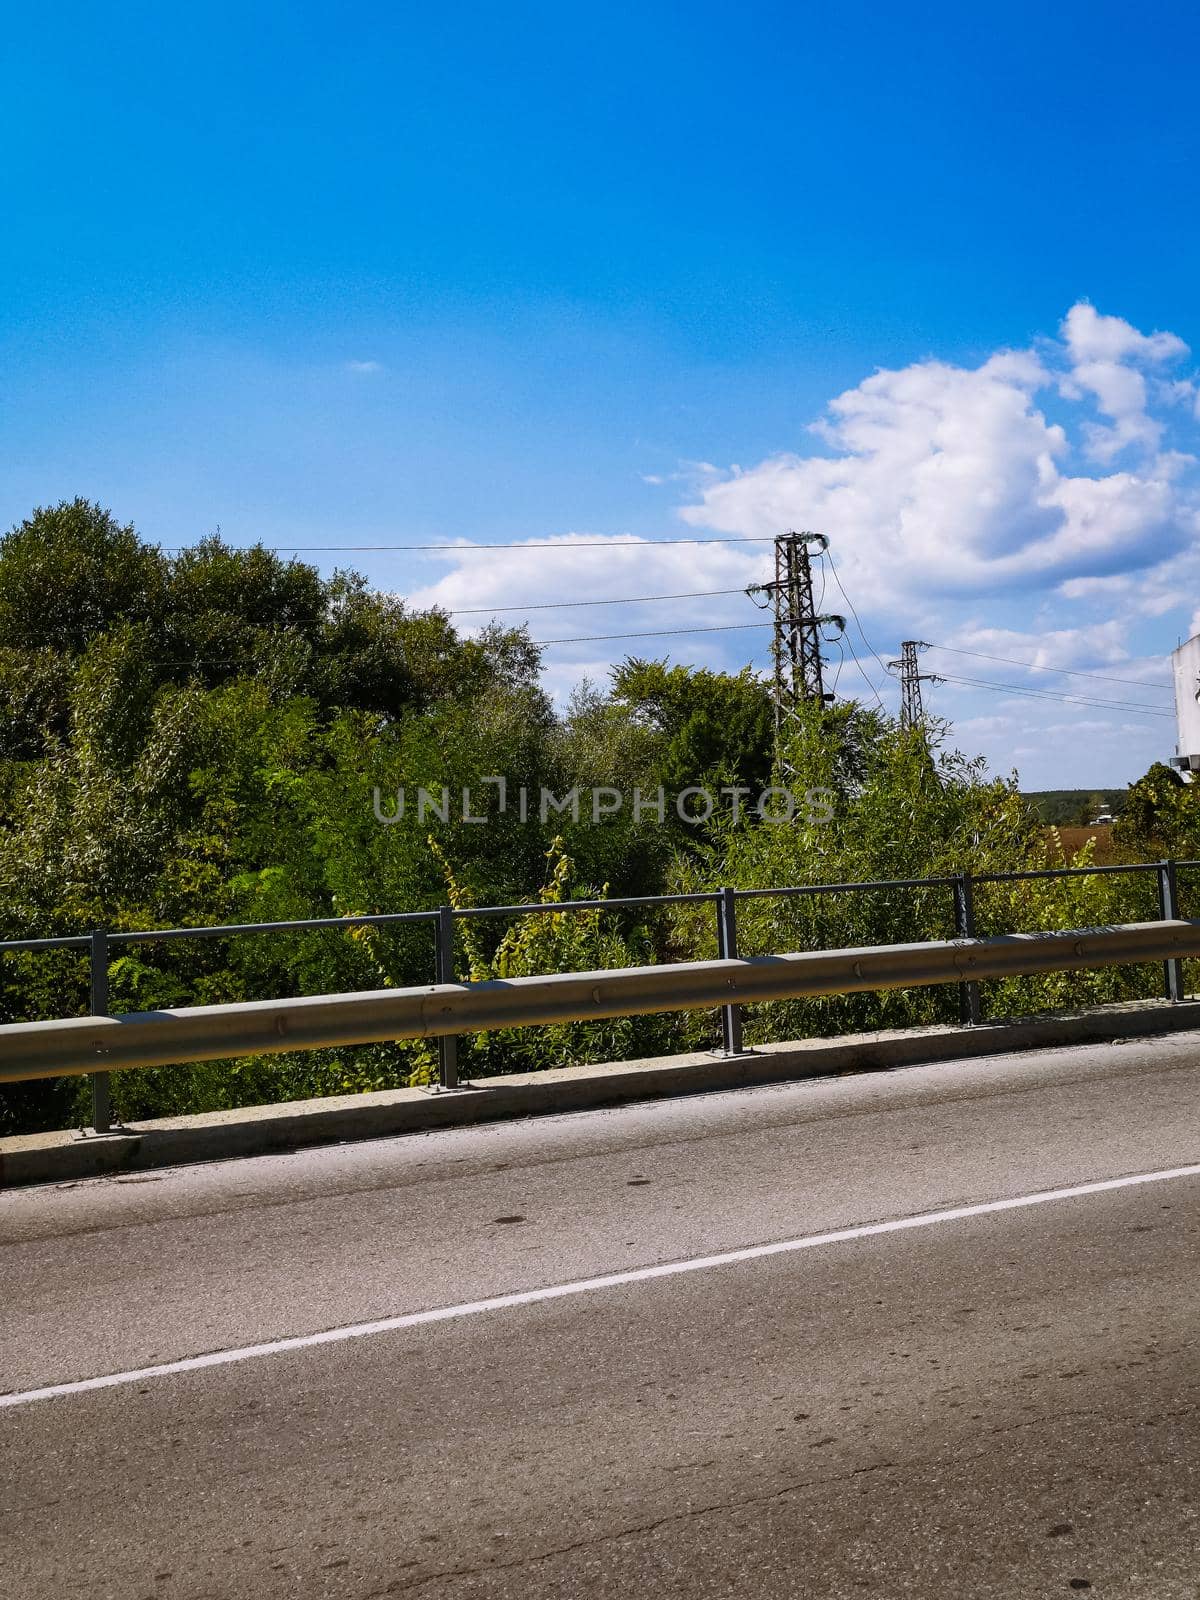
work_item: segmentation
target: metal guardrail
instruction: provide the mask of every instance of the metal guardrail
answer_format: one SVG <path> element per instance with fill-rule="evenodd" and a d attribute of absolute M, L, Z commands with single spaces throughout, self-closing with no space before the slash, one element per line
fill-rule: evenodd
<path fill-rule="evenodd" d="M 727 1005 L 1005 977 L 1200 955 L 1200 922 L 1175 919 L 1102 928 L 820 951 L 475 982 L 147 1012 L 117 1018 L 104 1016 L 12 1024 L 0 1027 L 0 1081 L 89 1073 L 100 1065 L 110 1070 L 410 1038 L 440 1038 L 467 1032 Z"/>
<path fill-rule="evenodd" d="M 752 1000 L 957 981 L 962 1022 L 978 1023 L 982 1016 L 979 983 L 988 977 L 1160 959 L 1164 962 L 1164 997 L 1175 1002 L 1184 996 L 1181 960 L 1200 951 L 1171 937 L 1160 952 L 1132 954 L 1066 962 L 1059 966 L 984 972 L 971 962 L 946 971 L 942 977 L 856 983 L 825 989 L 800 988 L 772 995 L 745 992 L 745 976 L 766 960 L 777 972 L 779 963 L 845 958 L 848 952 L 820 952 L 738 961 L 738 905 L 747 901 L 877 892 L 949 889 L 952 897 L 955 941 L 880 947 L 850 954 L 870 956 L 873 970 L 881 951 L 999 948 L 997 940 L 976 940 L 974 890 L 976 885 L 1114 874 L 1152 874 L 1157 880 L 1161 924 L 1132 924 L 1118 929 L 1036 935 L 1006 935 L 1000 940 L 1087 940 L 1089 949 L 1099 950 L 1098 939 L 1135 928 L 1194 927 L 1179 920 L 1179 872 L 1200 867 L 1200 859 L 971 875 L 967 873 L 923 878 L 851 881 L 746 889 L 727 887 L 694 893 L 476 907 L 445 907 L 420 911 L 258 923 L 145 930 L 95 930 L 89 934 L 0 941 L 0 954 L 68 949 L 89 953 L 91 1017 L 0 1026 L 0 1083 L 26 1076 L 91 1074 L 93 1126 L 99 1133 L 111 1129 L 108 1071 L 150 1062 L 117 1060 L 110 1055 L 116 1035 L 104 1026 L 86 1065 L 49 1067 L 26 1073 L 14 1069 L 24 1030 L 42 1030 L 28 1037 L 49 1040 L 62 1028 L 61 1042 L 79 1039 L 78 1029 L 111 1020 L 128 1040 L 130 1025 L 232 1013 L 271 1017 L 273 1028 L 283 1023 L 287 1042 L 260 1041 L 252 1048 L 234 1047 L 231 1034 L 219 1049 L 204 1056 L 176 1051 L 153 1064 L 238 1054 L 320 1047 L 288 1031 L 289 1008 L 312 1008 L 314 1016 L 332 1017 L 339 1007 L 357 1004 L 372 1016 L 375 1003 L 428 996 L 449 988 L 462 993 L 455 981 L 455 924 L 458 919 L 507 917 L 708 903 L 715 908 L 718 961 L 636 969 L 640 973 L 694 973 L 735 962 L 741 982 L 732 981 L 732 968 L 708 999 L 638 1005 L 613 1011 L 598 1010 L 594 1001 L 576 1015 L 556 1014 L 557 1021 L 714 1005 L 720 1006 L 723 1051 L 737 1055 L 743 1048 L 741 1006 Z M 434 971 L 438 989 L 383 990 L 380 995 L 322 996 L 299 1000 L 256 1002 L 109 1019 L 109 968 L 114 946 L 317 930 L 353 931 L 356 927 L 430 925 L 434 938 Z M 462 1022 L 460 1004 L 450 1008 L 461 1020 L 454 1026 L 405 1031 L 391 1011 L 384 1029 L 363 1038 L 329 1037 L 320 1044 L 344 1045 L 407 1037 L 437 1038 L 441 1087 L 454 1089 L 459 1084 L 457 1035 L 491 1027 L 524 1025 L 524 1021 Z M 638 988 L 630 973 L 602 973 L 513 980 L 502 986 L 505 993 L 522 993 L 521 985 L 553 983 L 560 998 L 565 983 L 574 981 L 581 995 L 599 979 L 621 978 L 623 992 Z M 471 992 L 495 991 L 496 985 L 466 985 Z M 1028 942 L 1010 947 L 1033 959 Z M 678 978 L 664 988 L 664 995 L 679 993 Z M 160 1050 L 166 1037 L 159 1027 L 154 1036 Z"/>

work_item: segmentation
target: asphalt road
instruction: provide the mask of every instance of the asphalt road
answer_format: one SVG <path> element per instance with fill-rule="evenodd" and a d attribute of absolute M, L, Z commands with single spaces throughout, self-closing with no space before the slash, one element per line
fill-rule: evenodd
<path fill-rule="evenodd" d="M 1200 1162 L 1200 1035 L 853 1077 L 0 1195 L 0 1594 L 10 1598 L 320 1596 L 572 1597 L 1051 1596 L 1083 1591 L 1160 1600 L 1200 1596 L 1200 1306 L 1200 1172 L 1177 1172 Z M 212 1363 L 161 1371 L 207 1353 Z"/>

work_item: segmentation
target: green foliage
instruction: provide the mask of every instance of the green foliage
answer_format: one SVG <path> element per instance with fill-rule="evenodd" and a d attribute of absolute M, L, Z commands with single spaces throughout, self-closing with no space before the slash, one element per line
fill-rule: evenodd
<path fill-rule="evenodd" d="M 616 915 L 591 908 L 574 911 L 545 911 L 518 917 L 490 950 L 475 919 L 462 919 L 459 928 L 469 977 L 473 982 L 555 973 L 628 968 L 653 962 L 656 952 L 648 930 L 636 924 L 621 929 Z M 468 1077 L 611 1060 L 665 1052 L 673 1035 L 672 1020 L 653 1017 L 620 1017 L 548 1025 L 537 1030 L 501 1030 L 471 1037 L 461 1065 Z M 537 898 L 543 906 L 606 897 L 610 887 L 572 889 L 573 864 L 558 836 L 546 851 L 547 877 Z M 471 903 L 456 880 L 452 864 L 431 841 L 445 872 L 450 905 L 463 906 Z"/>
<path fill-rule="evenodd" d="M 825 710 L 803 707 L 783 759 L 791 788 L 823 797 L 809 811 L 802 807 L 793 823 L 727 830 L 705 855 L 681 863 L 673 886 L 681 890 L 711 889 L 726 883 L 742 889 L 809 884 L 852 884 L 1005 872 L 1071 864 L 1042 833 L 1012 782 L 987 778 L 982 761 L 968 759 L 946 744 L 947 729 L 934 727 L 924 736 L 864 707 L 848 704 Z M 944 939 L 956 934 L 952 885 L 926 888 L 859 890 L 739 902 L 739 950 L 744 955 Z M 958 1020 L 957 987 L 836 996 L 753 1008 L 746 1014 L 747 1041 Z M 1003 907 L 988 890 L 981 893 L 979 932 L 1087 925 L 1112 904 L 1111 878 L 1089 877 L 1046 887 L 1034 880 L 1009 887 Z M 1088 997 L 1069 974 L 1061 985 L 1038 979 L 991 993 L 992 1011 L 1046 1009 L 1070 991 L 1079 1002 Z M 677 915 L 679 945 L 698 954 L 716 954 L 709 914 L 688 910 Z M 1118 997 L 1121 981 L 1098 978 L 1092 991 L 1098 999 Z M 710 1023 L 701 1017 L 691 1023 L 697 1042 L 708 1037 Z"/>
<path fill-rule="evenodd" d="M 1200 784 L 1186 782 L 1176 770 L 1162 763 L 1155 763 L 1142 779 L 1130 787 L 1124 811 L 1114 826 L 1114 840 L 1123 851 L 1146 859 L 1192 859 L 1200 855 Z"/>
<path fill-rule="evenodd" d="M 0 540 L 0 648 L 24 651 L 53 650 L 66 653 L 81 653 L 95 637 L 119 621 L 152 625 L 162 614 L 167 562 L 159 551 L 142 543 L 131 525 L 120 525 L 108 512 L 81 499 L 38 510 Z"/>
<path fill-rule="evenodd" d="M 1006 824 L 1016 810 L 1004 785 L 985 785 L 978 770 L 952 754 L 932 758 L 924 741 L 872 710 L 849 703 L 831 708 L 801 707 L 782 755 L 780 776 L 800 801 L 792 821 L 727 828 L 705 855 L 683 865 L 674 886 L 685 892 L 730 885 L 743 889 L 920 877 L 961 870 L 980 855 L 975 836 L 987 829 L 1014 832 Z M 947 937 L 953 927 L 948 893 L 855 891 L 842 894 L 744 900 L 739 903 L 739 951 L 744 955 Z M 906 1021 L 933 1021 L 940 1015 L 936 996 L 917 991 L 782 1003 L 748 1010 L 744 1024 L 748 1042 Z M 679 915 L 682 943 L 716 953 L 710 914 L 690 908 Z M 706 1037 L 704 1021 L 692 1023 Z"/>
<path fill-rule="evenodd" d="M 770 782 L 774 744 L 774 710 L 766 684 L 748 668 L 735 676 L 681 666 L 668 668 L 665 662 L 628 659 L 613 673 L 613 702 L 660 735 L 659 778 L 669 792 L 676 793 L 694 785 L 742 785 L 757 793 Z"/>
<path fill-rule="evenodd" d="M 1157 879 L 1154 874 L 1099 874 L 1061 879 L 1041 879 L 981 886 L 975 899 L 979 933 L 1038 932 L 1050 928 L 1087 928 L 1154 919 L 1159 915 Z M 1011 1015 L 1162 995 L 1162 964 L 1133 967 L 1106 967 L 1089 971 L 1054 973 L 996 981 L 983 986 L 988 1014 Z M 1092 864 L 1094 845 L 1090 840 L 1071 858 L 1067 857 L 1053 829 L 1045 851 L 1046 865 L 1084 868 Z"/>

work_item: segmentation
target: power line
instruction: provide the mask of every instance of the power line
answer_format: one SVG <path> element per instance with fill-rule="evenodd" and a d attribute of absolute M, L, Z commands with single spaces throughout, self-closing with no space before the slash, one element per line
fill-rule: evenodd
<path fill-rule="evenodd" d="M 530 641 L 541 648 L 569 643 L 596 642 L 635 638 L 651 638 L 697 634 L 718 633 L 768 627 L 772 627 L 773 623 L 765 622 L 751 623 L 631 632 Z"/>
<path fill-rule="evenodd" d="M 745 593 L 743 588 L 708 591 L 698 591 L 661 595 L 648 595 L 609 599 L 533 603 L 528 605 L 513 605 L 497 607 L 451 608 L 447 614 L 454 616 L 460 616 L 582 607 L 602 605 L 619 605 L 683 599 L 725 596 Z"/>
<path fill-rule="evenodd" d="M 886 707 L 878 688 L 868 676 L 854 649 L 852 641 L 848 634 L 843 636 L 853 661 L 864 681 L 873 694 L 881 712 L 886 715 Z"/>
<path fill-rule="evenodd" d="M 1141 703 L 1112 701 L 1072 696 L 991 681 L 947 675 L 944 681 L 960 685 L 1072 704 L 1125 711 L 1136 711 L 1169 719 L 1174 714 Z M 603 635 L 572 636 L 556 639 L 531 641 L 536 647 L 545 648 L 567 644 L 602 642 L 627 639 L 669 637 L 731 632 L 773 627 L 773 622 L 765 622 L 615 633 Z M 203 667 L 236 666 L 247 664 L 240 658 L 199 660 L 155 661 L 146 664 L 157 667 Z M 842 635 L 857 669 L 882 710 L 886 709 L 877 687 L 867 674 L 848 636 Z"/>
<path fill-rule="evenodd" d="M 830 645 L 836 646 L 839 656 L 839 660 L 833 674 L 833 680 L 830 686 L 830 693 L 836 696 L 840 678 L 846 663 L 846 654 L 844 645 L 840 636 L 836 636 L 831 640 L 822 635 L 823 642 Z"/>
<path fill-rule="evenodd" d="M 1172 686 L 1160 680 L 1138 680 L 1106 674 L 1044 666 L 998 655 L 930 644 L 929 648 L 964 656 L 1017 666 L 1030 671 L 1046 672 L 1116 683 L 1131 687 L 1168 689 Z M 841 580 L 831 553 L 827 549 L 823 554 L 829 565 L 833 576 L 870 654 L 881 660 L 868 639 L 856 609 Z M 1019 692 L 1017 686 L 1009 686 L 1013 692 Z M 1152 709 L 1141 704 L 1137 709 Z M 1158 715 L 1169 715 L 1159 710 Z"/>
<path fill-rule="evenodd" d="M 1040 691 L 1017 685 L 947 675 L 945 681 L 958 684 L 1067 703 L 1129 711 L 1137 711 L 1173 720 L 1173 713 L 1138 702 L 1123 702 L 1067 695 L 1051 691 Z"/>
<path fill-rule="evenodd" d="M 856 609 L 841 580 L 828 546 L 823 554 L 828 563 L 837 586 L 853 617 L 860 635 L 869 655 L 879 663 L 882 659 L 871 644 L 866 634 Z M 847 635 L 846 642 L 856 667 L 873 695 L 880 710 L 886 715 L 886 707 L 877 686 L 868 676 L 854 649 L 852 642 Z"/>
<path fill-rule="evenodd" d="M 827 546 L 823 553 L 828 562 L 835 581 L 855 621 L 868 653 L 878 660 L 879 657 L 866 635 L 857 612 L 843 585 Z"/>
<path fill-rule="evenodd" d="M 928 647 L 943 652 L 1019 666 L 1026 670 L 1054 673 L 1111 682 L 1136 687 L 1153 687 L 1171 688 L 1162 680 L 1136 680 L 1104 674 L 1039 665 L 1001 656 L 932 644 Z"/>
<path fill-rule="evenodd" d="M 652 638 L 727 632 L 772 627 L 770 621 L 744 624 L 708 626 L 614 633 L 602 635 L 574 636 L 530 641 L 535 647 L 544 648 L 565 644 L 600 642 L 639 638 Z M 157 667 L 212 667 L 245 665 L 244 658 L 165 660 L 149 662 L 145 665 Z"/>
<path fill-rule="evenodd" d="M 455 545 L 442 543 L 357 545 L 278 545 L 230 546 L 231 551 L 243 553 L 258 549 L 277 554 L 298 554 L 321 553 L 350 554 L 436 551 L 448 555 L 470 554 L 477 551 L 546 549 L 570 552 L 586 549 L 630 548 L 648 550 L 669 546 L 727 545 L 772 542 L 772 536 L 736 536 L 738 537 L 643 539 L 626 538 L 609 540 L 564 542 L 560 540 L 468 543 Z M 161 546 L 165 553 L 176 554 L 195 549 L 193 545 L 179 547 Z"/>
<path fill-rule="evenodd" d="M 998 683 L 991 681 L 946 675 L 945 682 L 1065 703 L 1125 711 L 1135 711 L 1172 720 L 1174 714 L 1142 703 L 1119 702 L 1066 695 L 1048 691 L 1038 691 L 1022 686 Z"/>

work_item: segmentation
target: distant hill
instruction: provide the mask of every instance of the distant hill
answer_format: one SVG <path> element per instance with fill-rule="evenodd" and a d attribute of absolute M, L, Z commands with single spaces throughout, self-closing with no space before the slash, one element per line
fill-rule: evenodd
<path fill-rule="evenodd" d="M 1090 823 L 1104 811 L 1118 817 L 1124 807 L 1128 792 L 1127 788 L 1100 790 L 1056 790 L 1027 792 L 1023 797 L 1046 825 L 1083 826 Z"/>

